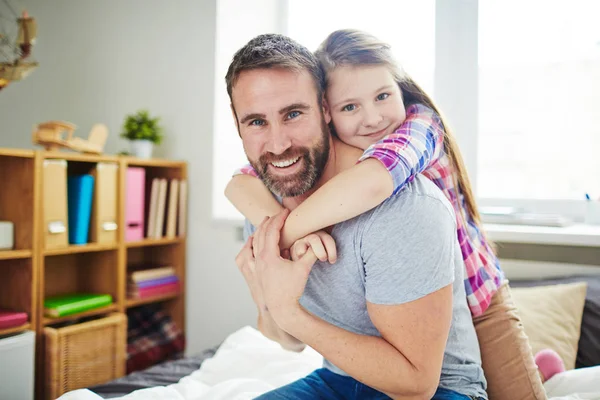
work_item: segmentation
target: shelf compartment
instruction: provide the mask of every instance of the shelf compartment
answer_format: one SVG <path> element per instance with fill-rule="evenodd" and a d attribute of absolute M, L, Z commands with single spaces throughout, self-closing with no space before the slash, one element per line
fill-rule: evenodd
<path fill-rule="evenodd" d="M 44 274 L 44 296 L 41 300 L 41 314 L 43 315 L 44 299 L 56 296 L 79 293 L 111 294 L 114 305 L 119 303 L 118 272 L 118 250 L 95 253 L 84 253 L 57 255 L 45 258 L 43 274 Z M 56 321 L 61 319 L 45 317 L 44 321 Z M 77 315 L 64 317 L 68 319 L 77 318 L 81 315 Z M 89 311 L 103 313 L 102 309 Z"/>
<path fill-rule="evenodd" d="M 14 250 L 33 249 L 34 215 L 34 180 L 35 160 L 33 157 L 29 157 L 2 155 L 0 158 L 0 171 L 2 171 L 2 188 L 10 188 L 7 190 L 0 190 L 0 221 L 8 221 L 13 223 L 14 227 Z"/>
<path fill-rule="evenodd" d="M 27 312 L 30 324 L 32 319 L 32 290 L 33 270 L 31 258 L 20 258 L 22 259 L 0 260 L 0 308 L 10 309 L 16 311 Z"/>

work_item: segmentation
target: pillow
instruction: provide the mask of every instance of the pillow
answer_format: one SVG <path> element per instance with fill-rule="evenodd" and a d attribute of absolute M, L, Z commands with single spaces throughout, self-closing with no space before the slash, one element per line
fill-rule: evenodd
<path fill-rule="evenodd" d="M 600 275 L 590 275 L 588 276 L 578 276 L 535 280 L 531 281 L 527 280 L 522 281 L 512 280 L 510 282 L 511 287 L 520 287 L 543 286 L 566 283 L 581 282 L 587 282 L 587 286 L 586 299 L 582 321 L 580 338 L 576 364 L 576 368 L 582 368 L 600 365 Z"/>
<path fill-rule="evenodd" d="M 561 357 L 567 370 L 575 368 L 583 311 L 584 307 L 587 284 L 582 282 L 575 283 L 525 288 L 515 288 L 511 290 L 513 300 L 516 305 L 524 327 L 525 332 L 528 336 L 534 354 L 545 348 L 554 349 Z"/>

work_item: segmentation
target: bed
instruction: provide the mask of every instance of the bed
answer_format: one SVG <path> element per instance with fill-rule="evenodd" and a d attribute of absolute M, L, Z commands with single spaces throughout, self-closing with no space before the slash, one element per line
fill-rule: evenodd
<path fill-rule="evenodd" d="M 275 343 L 268 340 L 253 328 L 248 326 L 233 333 L 217 348 L 209 349 L 196 356 L 163 363 L 140 372 L 136 372 L 111 382 L 86 389 L 70 392 L 62 396 L 59 400 L 98 400 L 104 398 L 183 400 L 215 400 L 250 399 L 260 394 L 303 376 L 320 366 L 322 357 L 309 347 L 301 353 L 286 352 Z M 585 301 L 580 319 L 580 332 L 576 339 L 574 361 L 576 367 L 549 380 L 545 385 L 549 397 L 555 400 L 600 399 L 600 276 L 580 276 L 566 278 L 546 279 L 531 281 L 510 281 L 516 298 L 520 298 L 518 293 L 533 288 L 548 287 L 567 288 L 578 282 L 586 282 Z M 520 308 L 529 306 L 526 304 L 516 304 Z M 527 332 L 533 339 L 537 335 Z M 547 335 L 540 332 L 542 339 Z M 556 292 L 552 292 L 552 296 L 556 297 Z M 528 326 L 524 320 L 526 331 Z"/>

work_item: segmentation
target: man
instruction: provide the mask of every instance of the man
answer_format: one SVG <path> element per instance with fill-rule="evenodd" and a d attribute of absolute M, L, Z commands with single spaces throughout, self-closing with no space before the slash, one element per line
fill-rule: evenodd
<path fill-rule="evenodd" d="M 259 310 L 258 326 L 262 333 L 290 350 L 301 350 L 306 343 L 324 356 L 324 367 L 305 378 L 262 396 L 266 399 L 361 398 L 446 399 L 487 398 L 477 339 L 468 308 L 462 279 L 464 266 L 456 236 L 455 220 L 451 207 L 437 187 L 422 177 L 417 177 L 407 188 L 374 209 L 358 217 L 335 226 L 331 234 L 337 245 L 338 261 L 332 265 L 319 262 L 311 249 L 295 262 L 281 257 L 278 243 L 286 212 L 265 220 L 249 239 L 236 259 Z M 324 80 L 322 71 L 313 55 L 305 48 L 282 35 L 260 35 L 236 53 L 226 76 L 232 110 L 248 159 L 269 189 L 281 197 L 284 208 L 293 209 L 325 182 L 354 164 L 362 152 L 333 138 L 328 131 L 329 113 L 323 97 Z"/>

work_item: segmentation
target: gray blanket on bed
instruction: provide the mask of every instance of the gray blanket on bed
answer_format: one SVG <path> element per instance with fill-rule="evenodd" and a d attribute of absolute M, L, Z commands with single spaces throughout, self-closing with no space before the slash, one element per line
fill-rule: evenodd
<path fill-rule="evenodd" d="M 157 386 L 164 386 L 176 383 L 183 377 L 190 374 L 199 368 L 204 360 L 213 356 L 216 352 L 216 348 L 206 350 L 197 356 L 189 357 L 178 360 L 165 362 L 142 371 L 134 372 L 126 376 L 105 384 L 95 386 L 88 389 L 106 399 L 124 396 L 136 390 Z"/>

